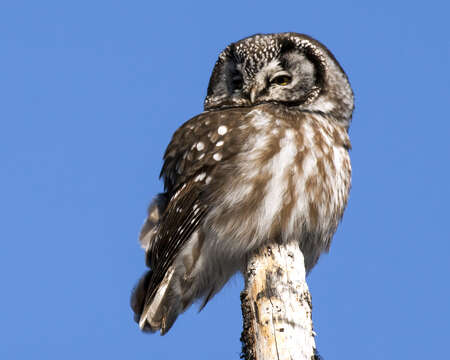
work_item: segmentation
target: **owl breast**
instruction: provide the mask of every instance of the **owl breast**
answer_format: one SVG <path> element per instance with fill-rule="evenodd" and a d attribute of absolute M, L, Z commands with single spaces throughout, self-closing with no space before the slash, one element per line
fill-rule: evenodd
<path fill-rule="evenodd" d="M 214 206 L 206 222 L 211 243 L 220 252 L 223 243 L 223 239 L 227 239 L 225 253 L 229 255 L 235 253 L 237 257 L 259 247 L 264 243 L 274 239 L 281 241 L 298 240 L 305 257 L 305 265 L 308 270 L 313 267 L 322 252 L 328 250 L 331 238 L 335 231 L 345 208 L 350 187 L 351 169 L 348 151 L 350 145 L 346 129 L 324 118 L 320 115 L 290 111 L 267 104 L 256 107 L 246 115 L 244 120 L 236 130 L 245 134 L 246 142 L 231 164 L 225 166 L 228 175 L 217 193 Z"/>

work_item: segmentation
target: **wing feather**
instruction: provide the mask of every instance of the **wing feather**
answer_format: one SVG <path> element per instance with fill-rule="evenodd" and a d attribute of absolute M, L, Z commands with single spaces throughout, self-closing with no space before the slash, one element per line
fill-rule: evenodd
<path fill-rule="evenodd" d="M 224 178 L 223 169 L 219 175 L 217 170 L 224 167 L 245 142 L 241 132 L 234 133 L 238 123 L 242 123 L 246 109 L 231 109 L 218 112 L 208 112 L 198 115 L 181 126 L 175 133 L 164 155 L 164 163 L 160 175 L 164 181 L 165 192 L 157 196 L 150 206 L 148 218 L 142 229 L 140 238 L 141 244 L 146 250 L 146 263 L 151 269 L 139 282 L 132 295 L 132 307 L 136 314 L 135 319 L 140 320 L 142 329 L 154 330 L 155 326 L 149 323 L 149 328 L 146 327 L 147 312 L 155 310 L 155 325 L 163 320 L 169 322 L 160 329 L 167 327 L 176 318 L 177 312 L 169 309 L 161 310 L 159 304 L 163 298 L 152 307 L 152 303 L 159 288 L 163 284 L 165 277 L 171 270 L 175 260 L 208 213 L 211 194 L 217 193 L 219 180 Z M 165 315 L 159 314 L 159 311 L 166 311 Z"/>
<path fill-rule="evenodd" d="M 150 245 L 147 255 L 147 263 L 152 269 L 153 273 L 152 278 L 149 284 L 146 299 L 146 305 L 150 303 L 160 283 L 182 248 L 187 242 L 202 220 L 207 212 L 207 206 L 201 203 L 200 193 L 202 185 L 191 181 L 179 189 L 172 198 L 169 203 L 158 227 L 156 236 L 154 240 Z"/>

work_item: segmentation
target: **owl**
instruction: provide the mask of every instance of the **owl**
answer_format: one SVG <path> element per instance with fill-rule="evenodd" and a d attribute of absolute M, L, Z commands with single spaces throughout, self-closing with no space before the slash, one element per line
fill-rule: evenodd
<path fill-rule="evenodd" d="M 255 250 L 272 242 L 282 243 L 296 241 L 303 252 L 306 270 L 310 271 L 322 253 L 329 250 L 331 239 L 345 210 L 351 183 L 351 166 L 348 152 L 351 147 L 348 132 L 354 106 L 353 95 L 347 76 L 331 52 L 323 45 L 309 36 L 295 33 L 258 34 L 231 44 L 219 55 L 210 79 L 203 112 L 183 124 L 174 134 L 165 154 L 161 175 L 165 190 L 152 200 L 140 236 L 140 242 L 146 253 L 146 264 L 149 268 L 132 291 L 131 304 L 137 322 L 142 330 L 164 334 L 170 329 L 177 317 L 197 299 L 202 309 L 236 272 L 245 270 L 247 259 Z"/>

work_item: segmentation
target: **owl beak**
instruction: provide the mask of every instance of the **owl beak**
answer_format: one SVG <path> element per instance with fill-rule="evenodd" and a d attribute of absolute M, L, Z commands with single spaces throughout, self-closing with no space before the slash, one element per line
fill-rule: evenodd
<path fill-rule="evenodd" d="M 266 84 L 264 83 L 260 83 L 258 82 L 251 87 L 249 94 L 249 98 L 251 103 L 254 104 L 257 99 L 261 94 L 265 88 L 266 86 Z"/>
<path fill-rule="evenodd" d="M 258 94 L 258 89 L 255 87 L 254 87 L 250 90 L 249 99 L 250 97 L 250 101 L 253 105 L 254 104 Z"/>

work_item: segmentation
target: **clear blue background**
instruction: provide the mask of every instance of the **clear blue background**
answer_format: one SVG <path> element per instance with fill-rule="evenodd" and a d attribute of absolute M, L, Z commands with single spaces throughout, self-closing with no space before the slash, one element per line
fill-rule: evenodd
<path fill-rule="evenodd" d="M 224 2 L 76 1 L 3 1 L 0 6 L 0 245 L 0 358 L 9 359 L 239 359 L 241 319 L 239 296 L 243 280 L 238 276 L 199 315 L 195 307 L 182 316 L 167 336 L 140 334 L 128 305 L 131 288 L 144 269 L 144 258 L 136 239 L 150 198 L 163 188 L 158 179 L 162 154 L 175 128 L 201 111 L 210 73 L 219 52 L 229 43 L 258 32 L 294 31 L 307 33 L 325 43 L 334 52 L 348 74 L 356 95 L 356 108 L 350 133 L 352 141 L 353 185 L 349 205 L 329 255 L 324 255 L 308 280 L 312 292 L 318 348 L 324 359 L 447 359 L 450 338 L 449 291 L 450 250 L 449 213 L 450 156 L 449 77 L 450 51 L 448 16 L 450 8 L 442 2 L 378 1 L 229 1 Z"/>

